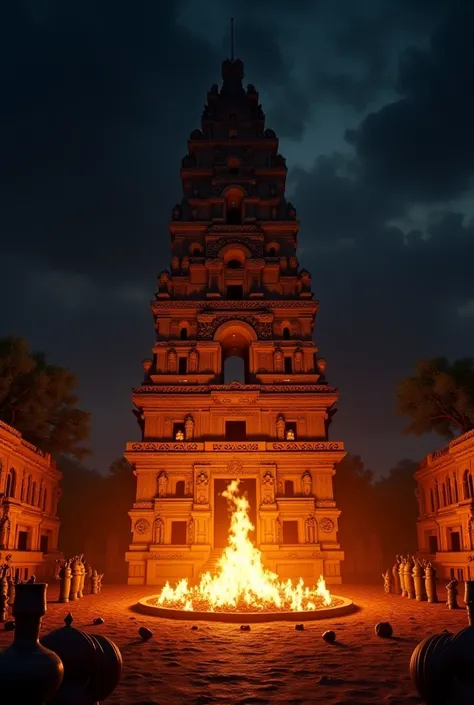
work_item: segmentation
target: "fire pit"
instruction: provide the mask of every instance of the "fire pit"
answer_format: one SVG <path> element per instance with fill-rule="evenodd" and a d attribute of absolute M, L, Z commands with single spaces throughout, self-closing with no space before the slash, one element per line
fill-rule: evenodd
<path fill-rule="evenodd" d="M 174 588 L 167 583 L 159 594 L 142 598 L 136 606 L 139 611 L 147 614 L 174 619 L 239 622 L 264 622 L 282 620 L 300 621 L 321 619 L 344 614 L 355 609 L 351 600 L 331 595 L 325 584 L 324 577 L 320 576 L 316 587 L 306 588 L 302 579 L 295 585 L 289 580 L 283 583 L 276 574 L 264 568 L 261 553 L 250 541 L 248 533 L 254 530 L 248 514 L 249 504 L 247 498 L 238 494 L 239 480 L 233 480 L 223 494 L 232 506 L 233 510 L 227 547 L 217 565 L 216 575 L 205 573 L 197 586 L 189 586 L 187 579 L 180 580 Z"/>

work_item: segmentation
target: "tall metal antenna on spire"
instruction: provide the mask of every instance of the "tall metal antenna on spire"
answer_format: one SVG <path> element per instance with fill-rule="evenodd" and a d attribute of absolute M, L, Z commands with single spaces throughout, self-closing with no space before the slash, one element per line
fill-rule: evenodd
<path fill-rule="evenodd" d="M 232 16 L 231 21 L 231 61 L 234 61 L 235 38 L 234 25 L 234 19 Z"/>

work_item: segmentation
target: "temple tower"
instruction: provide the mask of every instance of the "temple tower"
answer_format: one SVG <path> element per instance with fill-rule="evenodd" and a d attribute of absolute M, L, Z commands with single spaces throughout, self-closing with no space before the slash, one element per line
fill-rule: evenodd
<path fill-rule="evenodd" d="M 159 274 L 156 300 L 151 303 L 156 335 L 152 358 L 143 360 L 144 382 L 132 392 L 143 440 L 128 443 L 125 454 L 137 476 L 137 498 L 130 512 L 133 537 L 127 556 L 130 584 L 158 585 L 185 577 L 195 582 L 202 571 L 212 568 L 227 539 L 229 520 L 226 503 L 221 494 L 231 479 L 240 478 L 242 491 L 247 491 L 255 530 L 252 538 L 262 553 L 265 565 L 284 578 L 300 578 L 311 584 L 323 573 L 328 583 L 340 583 L 340 561 L 344 558 L 337 539 L 339 512 L 333 497 L 334 466 L 345 454 L 342 442 L 328 441 L 328 431 L 339 391 L 326 383 L 326 364 L 312 338 L 318 303 L 312 296 L 310 272 L 300 268 L 296 256 L 298 224 L 294 207 L 285 198 L 286 166 L 273 131 L 265 128 L 265 118 L 254 85 L 243 86 L 243 63 L 238 60 L 223 61 L 222 86 L 212 85 L 202 117 L 202 128 L 192 131 L 181 169 L 183 199 L 172 211 L 170 269 Z"/>

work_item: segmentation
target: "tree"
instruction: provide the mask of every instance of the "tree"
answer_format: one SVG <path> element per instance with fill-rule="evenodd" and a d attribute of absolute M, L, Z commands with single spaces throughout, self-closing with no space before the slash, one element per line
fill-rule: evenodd
<path fill-rule="evenodd" d="M 403 431 L 417 436 L 431 431 L 446 438 L 452 438 L 456 432 L 462 434 L 474 428 L 474 358 L 464 358 L 451 363 L 444 357 L 422 360 L 417 366 L 415 375 L 400 382 L 397 386 L 397 413 L 408 415 L 412 419 Z"/>
<path fill-rule="evenodd" d="M 81 460 L 90 451 L 80 444 L 88 438 L 90 423 L 90 414 L 76 408 L 77 396 L 72 392 L 77 386 L 77 379 L 68 369 L 48 364 L 42 353 L 32 353 L 26 340 L 18 337 L 0 338 L 0 419 L 20 431 L 25 439 L 54 456 L 61 454 L 69 454 Z"/>

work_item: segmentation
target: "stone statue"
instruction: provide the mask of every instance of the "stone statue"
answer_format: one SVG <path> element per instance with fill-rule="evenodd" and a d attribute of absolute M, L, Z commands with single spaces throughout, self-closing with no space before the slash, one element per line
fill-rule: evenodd
<path fill-rule="evenodd" d="M 457 602 L 458 588 L 459 582 L 455 578 L 448 583 L 446 587 L 447 595 L 447 605 L 449 609 L 459 609 L 459 606 Z"/>
<path fill-rule="evenodd" d="M 470 550 L 474 550 L 474 518 L 470 516 L 468 523 L 468 533 L 470 541 Z"/>
<path fill-rule="evenodd" d="M 162 544 L 164 541 L 164 522 L 160 517 L 156 517 L 154 524 L 154 544 Z"/>
<path fill-rule="evenodd" d="M 11 523 L 9 517 L 6 512 L 0 520 L 0 548 L 5 549 L 9 549 L 9 542 Z"/>
<path fill-rule="evenodd" d="M 262 500 L 263 504 L 273 504 L 275 500 L 275 483 L 273 475 L 270 471 L 266 471 L 262 479 Z"/>
<path fill-rule="evenodd" d="M 158 496 L 161 497 L 166 497 L 168 493 L 168 478 L 167 473 L 163 471 L 159 474 L 158 479 Z"/>
<path fill-rule="evenodd" d="M 194 521 L 192 517 L 191 517 L 188 522 L 187 529 L 187 540 L 188 544 L 192 545 L 194 542 Z"/>
<path fill-rule="evenodd" d="M 276 520 L 276 540 L 277 544 L 281 545 L 283 541 L 283 528 L 282 523 L 279 517 Z"/>
<path fill-rule="evenodd" d="M 306 536 L 306 543 L 316 543 L 316 523 L 314 517 L 310 515 L 306 520 L 305 524 Z"/>
<path fill-rule="evenodd" d="M 301 482 L 302 486 L 302 491 L 304 496 L 310 496 L 312 493 L 312 477 L 311 473 L 307 470 L 303 473 Z"/>
<path fill-rule="evenodd" d="M 283 441 L 285 438 L 285 429 L 286 425 L 284 417 L 281 415 L 277 417 L 276 424 L 276 431 L 277 439 Z"/>
<path fill-rule="evenodd" d="M 193 417 L 189 414 L 186 418 L 184 423 L 185 427 L 185 440 L 188 441 L 192 440 L 194 436 L 194 426 L 195 426 Z"/>
<path fill-rule="evenodd" d="M 303 354 L 301 350 L 297 349 L 294 355 L 294 367 L 295 373 L 302 373 L 303 371 Z"/>
<path fill-rule="evenodd" d="M 397 554 L 396 560 L 392 568 L 393 584 L 393 590 L 394 594 L 400 595 L 402 592 L 399 573 L 401 561 L 401 557 Z"/>
<path fill-rule="evenodd" d="M 192 349 L 189 354 L 188 359 L 188 367 L 189 373 L 197 373 L 198 371 L 198 352 L 194 349 Z"/>
<path fill-rule="evenodd" d="M 327 360 L 324 358 L 321 358 L 317 359 L 317 366 L 319 373 L 323 379 L 325 378 L 326 374 L 327 364 Z"/>
<path fill-rule="evenodd" d="M 381 573 L 384 580 L 384 590 L 386 594 L 390 594 L 392 591 L 393 576 L 388 568 L 385 573 Z"/>
<path fill-rule="evenodd" d="M 171 348 L 168 353 L 168 372 L 172 373 L 176 373 L 177 371 L 177 355 L 174 349 L 172 348 Z"/>
<path fill-rule="evenodd" d="M 277 349 L 274 353 L 274 368 L 275 372 L 280 373 L 284 371 L 283 368 L 283 354 L 281 350 Z"/>

